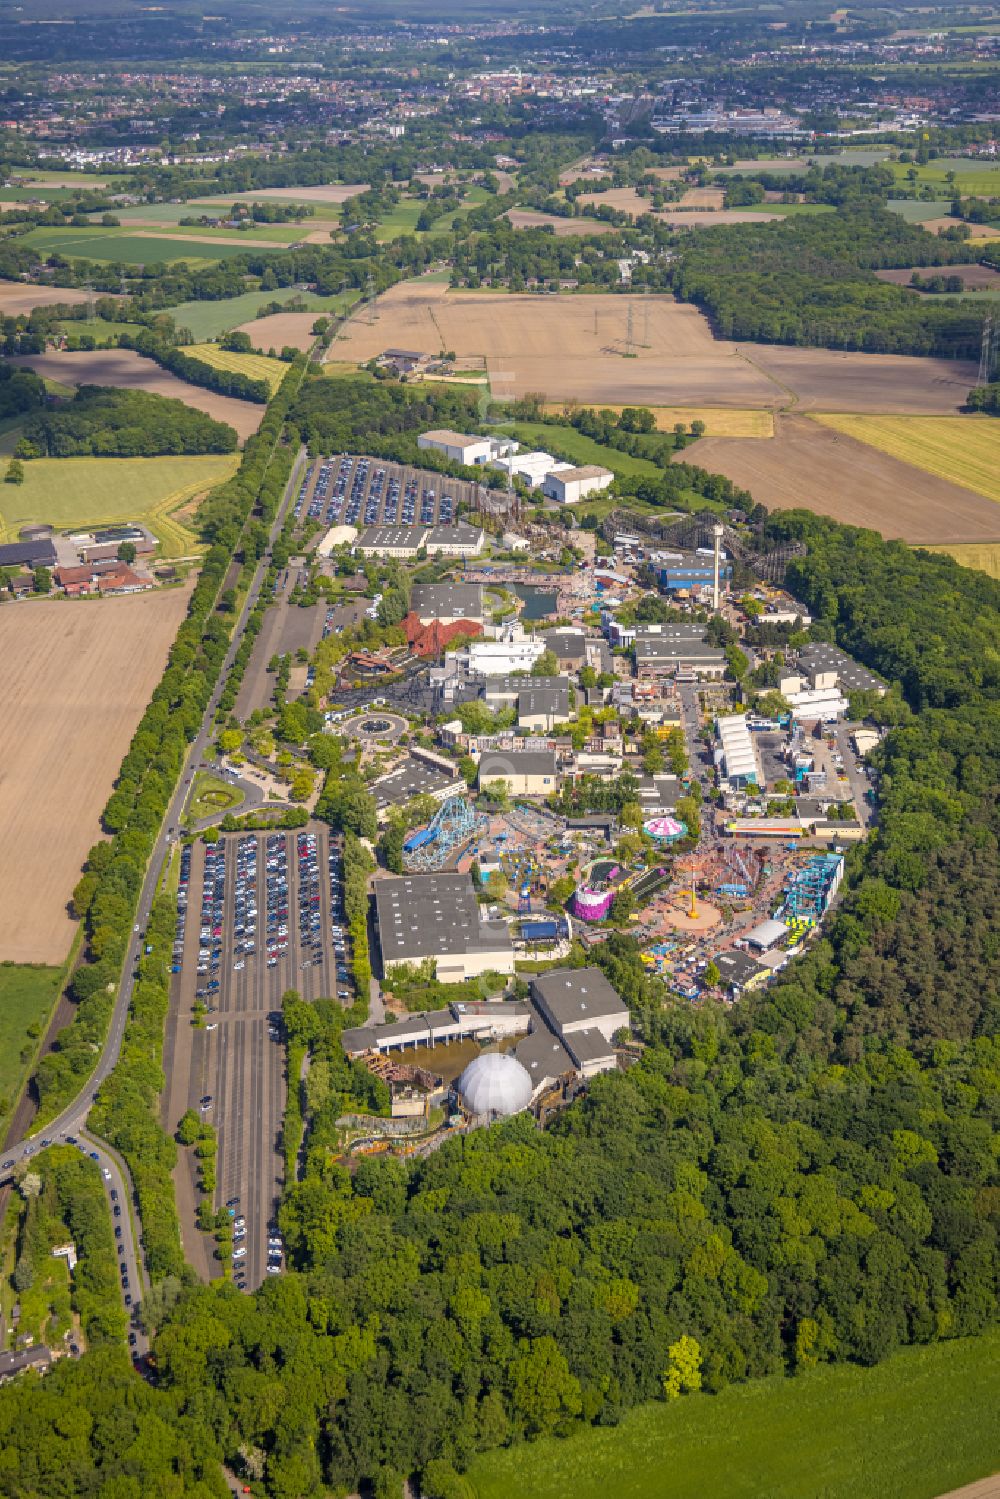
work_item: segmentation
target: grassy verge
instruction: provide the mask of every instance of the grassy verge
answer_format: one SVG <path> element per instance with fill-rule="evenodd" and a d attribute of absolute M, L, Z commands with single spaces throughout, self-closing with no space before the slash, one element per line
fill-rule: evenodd
<path fill-rule="evenodd" d="M 476 1499 L 562 1499 L 571 1493 L 575 1499 L 692 1499 L 699 1494 L 738 1499 L 930 1499 L 1000 1468 L 1000 1428 L 984 1416 L 1000 1400 L 1000 1331 L 977 1339 L 958 1340 L 903 1351 L 872 1370 L 849 1365 L 818 1368 L 794 1379 L 777 1377 L 732 1387 L 715 1397 L 696 1395 L 632 1410 L 617 1428 L 590 1428 L 564 1440 L 552 1438 L 477 1458 L 468 1475 Z"/>
<path fill-rule="evenodd" d="M 185 823 L 190 824 L 211 817 L 222 815 L 241 806 L 244 800 L 244 794 L 228 783 L 208 773 L 199 772 L 194 781 L 191 795 L 185 814 Z"/>

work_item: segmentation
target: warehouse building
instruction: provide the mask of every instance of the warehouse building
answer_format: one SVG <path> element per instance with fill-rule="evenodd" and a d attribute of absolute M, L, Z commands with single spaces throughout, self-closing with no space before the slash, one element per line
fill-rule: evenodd
<path fill-rule="evenodd" d="M 541 485 L 544 495 L 562 504 L 574 504 L 589 494 L 602 491 L 608 488 L 614 480 L 614 473 L 602 467 L 590 465 L 576 467 L 556 468 L 547 474 Z"/>
<path fill-rule="evenodd" d="M 484 619 L 483 589 L 478 585 L 443 583 L 439 584 L 422 584 L 413 586 L 410 603 L 411 609 L 424 625 L 436 622 L 449 625 L 457 620 L 468 620 L 482 624 Z"/>
<path fill-rule="evenodd" d="M 690 591 L 714 587 L 714 558 L 708 553 L 679 554 L 670 558 L 661 566 L 657 568 L 657 576 L 660 587 L 668 592 Z M 731 562 L 722 558 L 719 567 L 719 580 L 724 584 L 731 580 L 733 571 Z"/>
<path fill-rule="evenodd" d="M 434 451 L 457 463 L 470 466 L 486 464 L 493 456 L 493 443 L 490 438 L 460 434 L 448 429 L 434 429 L 417 436 L 418 449 Z"/>
<path fill-rule="evenodd" d="M 555 750 L 512 750 L 485 751 L 479 760 L 477 785 L 481 792 L 485 786 L 497 781 L 505 782 L 509 796 L 549 796 L 556 791 L 558 784 Z"/>
<path fill-rule="evenodd" d="M 477 556 L 483 550 L 485 535 L 483 530 L 461 522 L 446 526 L 408 525 L 372 526 L 365 529 L 356 540 L 355 550 L 362 555 L 392 558 L 399 560 L 414 560 L 422 549 L 429 555 L 461 558 Z"/>
<path fill-rule="evenodd" d="M 828 689 L 839 687 L 843 693 L 869 691 L 884 695 L 887 689 L 887 684 L 852 658 L 837 646 L 823 642 L 814 642 L 799 650 L 797 661 L 799 669 L 808 679 L 810 687 Z"/>
<path fill-rule="evenodd" d="M 558 670 L 575 676 L 584 666 L 589 666 L 598 673 L 613 671 L 613 659 L 607 642 L 601 636 L 585 634 L 582 630 L 558 629 L 546 631 L 543 636 L 545 650 L 551 651 L 556 659 Z"/>
<path fill-rule="evenodd" d="M 371 793 L 375 799 L 378 818 L 381 822 L 388 817 L 394 807 L 402 807 L 418 796 L 428 795 L 439 801 L 444 800 L 455 789 L 457 770 L 450 775 L 440 768 L 424 763 L 409 756 L 404 762 L 371 784 Z"/>
<path fill-rule="evenodd" d="M 642 679 L 670 676 L 688 676 L 703 680 L 720 680 L 726 671 L 726 659 L 724 650 L 707 644 L 702 627 L 697 626 L 697 634 L 667 634 L 637 633 L 633 650 L 637 675 Z"/>
<path fill-rule="evenodd" d="M 440 982 L 461 982 L 488 972 L 514 974 L 513 948 L 506 922 L 483 920 L 469 874 L 418 874 L 379 880 L 375 887 L 376 919 L 384 974 L 391 980 L 392 970 L 402 965 L 419 965 L 430 960 Z"/>
<path fill-rule="evenodd" d="M 530 689 L 567 689 L 571 686 L 569 678 L 565 676 L 542 676 L 538 677 L 522 674 L 486 677 L 479 686 L 479 694 L 491 709 L 516 706 L 520 695 Z"/>
<path fill-rule="evenodd" d="M 495 638 L 474 640 L 459 660 L 471 676 L 488 677 L 506 677 L 514 675 L 530 675 L 533 667 L 546 648 L 543 639 L 526 633 L 516 619 L 498 628 Z"/>

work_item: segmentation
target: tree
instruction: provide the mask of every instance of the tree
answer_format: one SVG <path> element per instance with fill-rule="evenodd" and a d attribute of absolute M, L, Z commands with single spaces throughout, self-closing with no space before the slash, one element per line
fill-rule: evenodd
<path fill-rule="evenodd" d="M 546 648 L 533 665 L 531 673 L 532 677 L 548 677 L 556 675 L 558 671 L 558 664 L 556 656 L 550 649 Z"/>
<path fill-rule="evenodd" d="M 19 458 L 12 458 L 9 463 L 6 472 L 5 479 L 5 483 L 18 485 L 23 484 L 25 476 L 23 464 Z"/>
<path fill-rule="evenodd" d="M 610 919 L 617 924 L 625 924 L 629 922 L 635 910 L 635 898 L 630 889 L 622 889 L 615 894 L 612 901 L 610 911 Z"/>
<path fill-rule="evenodd" d="M 137 553 L 135 544 L 130 541 L 122 541 L 117 548 L 117 559 L 127 564 L 131 564 L 135 561 Z"/>
<path fill-rule="evenodd" d="M 33 578 L 35 591 L 39 593 L 46 594 L 50 592 L 52 587 L 52 575 L 49 569 L 40 566 L 34 569 Z"/>
<path fill-rule="evenodd" d="M 510 802 L 510 793 L 508 783 L 505 779 L 498 779 L 488 783 L 483 789 L 485 796 L 500 810 L 506 809 Z"/>
<path fill-rule="evenodd" d="M 714 988 L 718 987 L 721 981 L 721 974 L 719 969 L 714 961 L 710 961 L 705 968 L 703 976 L 705 985 L 710 988 Z"/>
<path fill-rule="evenodd" d="M 670 1362 L 663 1378 L 664 1393 L 667 1399 L 677 1399 L 680 1394 L 699 1390 L 702 1386 L 702 1376 L 701 1371 L 702 1355 L 698 1342 L 688 1335 L 684 1335 L 668 1348 Z"/>
<path fill-rule="evenodd" d="M 240 750 L 243 742 L 243 732 L 238 729 L 225 729 L 218 736 L 219 749 L 225 754 L 232 754 Z"/>
<path fill-rule="evenodd" d="M 697 419 L 691 422 L 691 433 L 693 437 L 700 438 L 705 435 L 706 429 L 706 424 L 701 419 Z"/>
<path fill-rule="evenodd" d="M 253 353 L 253 345 L 250 336 L 245 332 L 234 330 L 223 335 L 220 341 L 220 347 L 224 350 L 238 353 L 249 354 Z"/>

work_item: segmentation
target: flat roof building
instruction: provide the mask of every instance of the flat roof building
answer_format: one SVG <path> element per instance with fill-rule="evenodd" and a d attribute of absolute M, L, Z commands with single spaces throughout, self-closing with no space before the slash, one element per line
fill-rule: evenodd
<path fill-rule="evenodd" d="M 480 790 L 493 782 L 505 781 L 509 795 L 516 796 L 546 796 L 555 792 L 558 785 L 555 750 L 514 750 L 485 751 L 479 760 L 477 784 Z"/>
<path fill-rule="evenodd" d="M 405 761 L 384 776 L 373 782 L 370 789 L 375 801 L 380 820 L 395 807 L 401 807 L 417 796 L 431 795 L 436 800 L 442 800 L 455 789 L 457 772 L 449 776 L 443 769 L 425 763 L 409 756 Z"/>
<path fill-rule="evenodd" d="M 492 971 L 511 975 L 514 971 L 513 945 L 505 921 L 483 921 L 469 874 L 418 874 L 379 880 L 375 886 L 376 915 L 383 970 L 390 979 L 393 967 L 432 960 L 440 982 L 458 982 Z"/>
<path fill-rule="evenodd" d="M 482 624 L 484 617 L 483 591 L 482 586 L 452 583 L 420 584 L 413 587 L 411 595 L 411 609 L 425 626 L 435 620 L 445 625 L 461 619 L 469 620 Z"/>
<path fill-rule="evenodd" d="M 568 1044 L 570 1037 L 577 1033 L 598 1029 L 606 1041 L 610 1041 L 616 1032 L 629 1024 L 629 1011 L 600 968 L 589 967 L 581 969 L 559 969 L 535 976 L 531 981 L 531 997 L 549 1026 Z"/>
<path fill-rule="evenodd" d="M 437 451 L 454 462 L 470 466 L 485 464 L 493 455 L 493 444 L 490 438 L 461 434 L 448 429 L 432 429 L 418 436 L 417 445 L 419 449 Z"/>
<path fill-rule="evenodd" d="M 607 489 L 613 483 L 614 475 L 610 470 L 594 465 L 556 469 L 548 473 L 543 480 L 541 487 L 546 496 L 562 504 L 574 504 L 589 494 Z"/>
<path fill-rule="evenodd" d="M 724 776 L 732 785 L 740 787 L 750 784 L 761 786 L 763 781 L 757 759 L 755 744 L 745 714 L 720 716 L 716 721 L 716 731 L 719 742 L 717 754 Z"/>
<path fill-rule="evenodd" d="M 354 549 L 363 555 L 391 557 L 402 560 L 413 560 L 423 548 L 430 555 L 462 557 L 476 556 L 483 550 L 485 531 L 462 522 L 452 525 L 429 526 L 425 525 L 377 525 L 366 528 L 357 539 Z"/>
<path fill-rule="evenodd" d="M 552 731 L 556 725 L 568 722 L 570 718 L 569 691 L 568 687 L 551 687 L 531 686 L 519 693 L 517 701 L 518 727 L 529 731 L 533 730 Z"/>
<path fill-rule="evenodd" d="M 802 647 L 798 654 L 798 666 L 811 680 L 813 687 L 838 686 L 845 693 L 852 691 L 874 691 L 883 696 L 887 689 L 887 684 L 880 678 L 858 663 L 838 646 L 824 642 L 815 642 Z"/>

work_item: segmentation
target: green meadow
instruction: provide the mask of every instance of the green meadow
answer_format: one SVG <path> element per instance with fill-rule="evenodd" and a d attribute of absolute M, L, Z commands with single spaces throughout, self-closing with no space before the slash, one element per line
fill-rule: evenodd
<path fill-rule="evenodd" d="M 817 1368 L 795 1378 L 775 1377 L 732 1386 L 716 1396 L 700 1394 L 634 1408 L 616 1428 L 589 1427 L 563 1439 L 553 1437 L 480 1456 L 467 1474 L 474 1499 L 746 1499 L 931 1499 L 1000 1469 L 1000 1425 L 995 1418 L 1000 1392 L 1000 1330 L 976 1339 L 957 1340 L 904 1350 L 871 1370 L 847 1364 Z"/>

